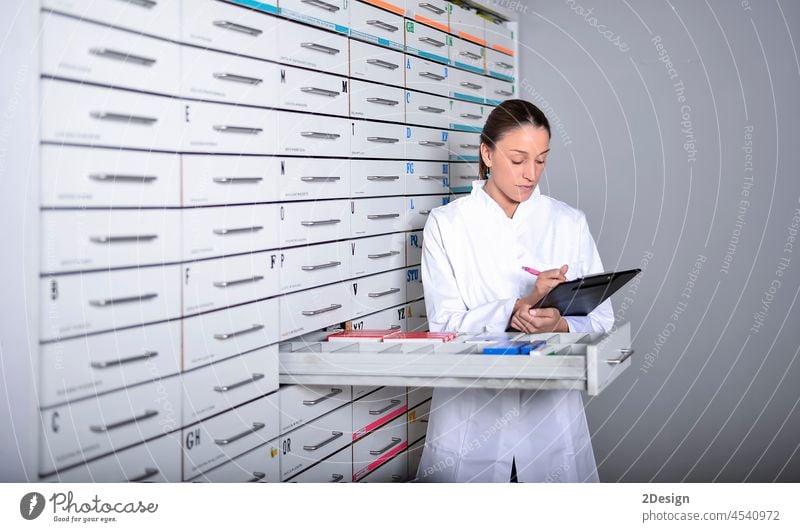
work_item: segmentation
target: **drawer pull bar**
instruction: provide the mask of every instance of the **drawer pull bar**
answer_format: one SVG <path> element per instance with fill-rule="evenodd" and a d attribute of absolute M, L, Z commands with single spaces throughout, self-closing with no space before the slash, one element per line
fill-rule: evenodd
<path fill-rule="evenodd" d="M 159 474 L 161 472 L 156 468 L 146 467 L 144 473 L 136 477 L 130 478 L 126 480 L 129 482 L 142 482 Z"/>
<path fill-rule="evenodd" d="M 384 258 L 397 255 L 401 253 L 398 251 L 393 250 L 388 252 L 375 254 L 368 254 L 368 258 L 371 259 L 377 259 Z"/>
<path fill-rule="evenodd" d="M 479 119 L 483 118 L 479 115 L 468 113 L 461 113 L 460 116 L 461 118 L 474 119 Z"/>
<path fill-rule="evenodd" d="M 321 0 L 301 0 L 302 2 L 325 10 L 331 12 L 335 12 L 339 10 L 339 7 L 325 2 Z"/>
<path fill-rule="evenodd" d="M 419 176 L 419 179 L 424 180 L 443 180 L 447 178 L 447 176 L 439 175 L 431 175 L 427 176 Z"/>
<path fill-rule="evenodd" d="M 512 93 L 514 92 L 505 90 L 499 89 L 495 90 L 494 92 L 497 94 L 505 96 L 510 96 L 514 94 Z"/>
<path fill-rule="evenodd" d="M 264 374 L 258 373 L 252 373 L 252 377 L 230 385 L 216 386 L 212 389 L 217 392 L 226 392 L 238 388 L 247 384 L 253 383 L 258 381 L 264 378 Z"/>
<path fill-rule="evenodd" d="M 302 450 L 309 451 L 315 451 L 334 441 L 343 435 L 343 432 L 337 431 L 331 431 L 332 436 L 331 437 L 315 445 L 304 445 Z"/>
<path fill-rule="evenodd" d="M 132 4 L 136 6 L 147 8 L 151 8 L 157 5 L 157 2 L 154 0 L 121 0 L 125 2 Z"/>
<path fill-rule="evenodd" d="M 325 139 L 332 140 L 337 139 L 341 136 L 340 134 L 319 132 L 309 131 L 311 132 L 301 132 L 301 136 L 311 138 Z"/>
<path fill-rule="evenodd" d="M 377 136 L 379 137 L 367 137 L 367 140 L 371 142 L 382 143 L 395 143 L 400 142 L 398 138 L 381 137 Z"/>
<path fill-rule="evenodd" d="M 315 406 L 320 403 L 341 393 L 342 393 L 342 389 L 338 388 L 331 388 L 331 392 L 316 399 L 312 400 L 304 400 L 302 405 L 309 406 Z"/>
<path fill-rule="evenodd" d="M 214 73 L 213 77 L 220 80 L 236 82 L 240 83 L 253 85 L 257 85 L 263 82 L 263 79 L 251 77 L 228 73 Z"/>
<path fill-rule="evenodd" d="M 148 183 L 157 180 L 157 176 L 137 175 L 111 174 L 99 174 L 95 173 L 88 176 L 92 180 L 104 182 L 118 182 L 116 181 L 125 182 L 135 182 Z"/>
<path fill-rule="evenodd" d="M 106 433 L 112 430 L 154 417 L 160 413 L 156 410 L 147 409 L 143 414 L 124 420 L 104 425 L 90 425 L 90 430 L 95 433 Z"/>
<path fill-rule="evenodd" d="M 418 74 L 422 77 L 424 77 L 438 81 L 444 80 L 446 76 L 442 76 L 434 73 L 428 72 L 421 72 Z"/>
<path fill-rule="evenodd" d="M 380 292 L 373 292 L 367 294 L 371 298 L 376 298 L 400 292 L 400 288 L 393 288 Z"/>
<path fill-rule="evenodd" d="M 246 482 L 258 482 L 262 480 L 266 477 L 266 474 L 262 472 L 253 472 L 253 478 L 252 478 Z"/>
<path fill-rule="evenodd" d="M 401 400 L 397 399 L 391 399 L 389 405 L 379 410 L 370 410 L 369 413 L 371 415 L 380 415 L 386 412 L 395 406 L 401 403 Z"/>
<path fill-rule="evenodd" d="M 502 68 L 509 69 L 513 68 L 513 65 L 505 62 L 499 61 L 495 63 L 498 66 Z"/>
<path fill-rule="evenodd" d="M 403 477 L 402 476 L 397 474 L 392 474 L 394 475 L 391 475 L 392 482 L 397 482 L 401 481 Z"/>
<path fill-rule="evenodd" d="M 425 209 L 427 210 L 421 210 L 420 209 L 419 214 L 424 215 L 429 215 L 431 211 L 430 209 Z"/>
<path fill-rule="evenodd" d="M 219 235 L 225 235 L 242 233 L 253 232 L 257 232 L 263 230 L 263 226 L 253 226 L 249 227 L 236 228 L 224 229 L 214 229 L 212 233 Z"/>
<path fill-rule="evenodd" d="M 378 456 L 383 454 L 403 440 L 401 438 L 393 437 L 388 445 L 383 448 L 379 450 L 370 450 L 370 455 Z"/>
<path fill-rule="evenodd" d="M 239 285 L 258 282 L 263 280 L 265 278 L 262 276 L 254 276 L 252 277 L 246 278 L 230 281 L 222 281 L 214 282 L 213 284 L 215 287 L 222 288 Z"/>
<path fill-rule="evenodd" d="M 236 435 L 229 438 L 221 439 L 214 439 L 215 444 L 220 445 L 227 445 L 235 442 L 241 439 L 262 429 L 266 426 L 264 423 L 254 422 L 251 429 L 248 429 Z"/>
<path fill-rule="evenodd" d="M 300 181 L 309 182 L 327 182 L 338 181 L 342 178 L 339 176 L 302 176 Z"/>
<path fill-rule="evenodd" d="M 377 97 L 366 98 L 366 102 L 390 106 L 394 106 L 399 104 L 399 101 Z"/>
<path fill-rule="evenodd" d="M 477 149 L 481 146 L 474 144 L 459 144 L 460 148 L 467 149 Z"/>
<path fill-rule="evenodd" d="M 327 54 L 334 55 L 340 52 L 340 50 L 335 48 L 326 46 L 311 42 L 305 42 L 301 43 L 301 47 L 316 51 L 322 52 Z"/>
<path fill-rule="evenodd" d="M 343 306 L 340 304 L 334 304 L 326 308 L 310 311 L 301 311 L 302 315 L 307 316 L 315 316 L 327 312 L 339 309 Z"/>
<path fill-rule="evenodd" d="M 396 31 L 399 29 L 398 27 L 379 20 L 367 20 L 367 24 L 392 32 Z"/>
<path fill-rule="evenodd" d="M 264 325 L 258 324 L 253 324 L 253 326 L 249 328 L 229 333 L 224 333 L 214 334 L 214 338 L 218 340 L 225 340 L 249 333 L 256 332 L 264 328 Z"/>
<path fill-rule="evenodd" d="M 238 184 L 255 183 L 263 181 L 263 177 L 213 177 L 213 182 L 221 184 Z"/>
<path fill-rule="evenodd" d="M 302 221 L 301 220 L 301 225 L 308 227 L 312 226 L 325 225 L 331 225 L 340 223 L 342 221 L 339 219 L 330 219 L 328 220 Z"/>
<path fill-rule="evenodd" d="M 474 60 L 481 59 L 482 56 L 469 51 L 460 51 L 459 55 L 467 57 Z"/>
<path fill-rule="evenodd" d="M 429 37 L 421 37 L 420 36 L 419 41 L 438 47 L 442 47 L 445 46 L 445 43 Z"/>
<path fill-rule="evenodd" d="M 460 85 L 466 88 L 474 90 L 479 90 L 483 88 L 482 86 L 474 83 L 468 82 L 460 82 Z"/>
<path fill-rule="evenodd" d="M 389 327 L 391 328 L 389 329 L 394 330 L 400 330 L 401 328 L 401 326 L 399 325 L 393 325 Z"/>
<path fill-rule="evenodd" d="M 217 27 L 245 34 L 252 36 L 258 36 L 264 32 L 259 29 L 246 26 L 228 21 L 222 20 L 213 21 L 213 25 Z"/>
<path fill-rule="evenodd" d="M 370 175 L 372 176 L 367 176 L 367 180 L 372 181 L 388 181 L 399 180 L 401 176 L 397 175 L 387 175 L 383 176 L 377 175 Z"/>
<path fill-rule="evenodd" d="M 430 141 L 419 141 L 419 144 L 423 146 L 436 147 L 444 146 L 446 142 Z"/>
<path fill-rule="evenodd" d="M 606 359 L 606 363 L 610 365 L 617 365 L 622 363 L 627 360 L 630 356 L 634 354 L 634 349 L 619 349 L 622 356 L 616 359 Z"/>
<path fill-rule="evenodd" d="M 90 237 L 90 241 L 94 243 L 103 244 L 123 243 L 145 241 L 152 241 L 157 239 L 158 235 L 150 234 L 143 235 L 130 235 L 108 236 L 96 236 Z"/>
<path fill-rule="evenodd" d="M 331 476 L 332 479 L 328 482 L 339 482 L 343 480 L 343 475 L 334 473 Z"/>
<path fill-rule="evenodd" d="M 419 110 L 421 111 L 428 112 L 437 113 L 437 114 L 445 112 L 445 110 L 446 109 L 429 106 L 419 106 Z"/>
<path fill-rule="evenodd" d="M 236 126 L 218 125 L 214 125 L 213 128 L 216 131 L 226 133 L 253 134 L 260 134 L 264 129 L 260 128 Z"/>
<path fill-rule="evenodd" d="M 331 262 L 323 264 L 308 266 L 303 266 L 300 268 L 304 271 L 315 271 L 329 268 L 339 266 L 342 264 L 340 261 L 331 261 Z"/>
<path fill-rule="evenodd" d="M 88 301 L 90 305 L 96 307 L 105 307 L 117 304 L 140 302 L 156 298 L 158 293 L 148 293 L 137 296 L 132 296 L 109 299 L 93 300 Z"/>
<path fill-rule="evenodd" d="M 315 94 L 325 96 L 334 97 L 340 95 L 341 93 L 337 91 L 320 88 L 314 87 L 301 87 L 301 92 Z"/>
<path fill-rule="evenodd" d="M 90 113 L 90 117 L 100 120 L 123 122 L 144 125 L 150 125 L 158 121 L 157 118 L 110 112 L 95 111 Z"/>
<path fill-rule="evenodd" d="M 439 15 L 444 13 L 446 11 L 434 5 L 429 3 L 419 3 L 418 6 L 433 12 Z"/>
<path fill-rule="evenodd" d="M 399 68 L 399 65 L 385 61 L 377 59 L 368 59 L 366 62 L 373 65 L 392 70 Z"/>
<path fill-rule="evenodd" d="M 479 176 L 475 175 L 463 175 L 459 176 L 459 179 L 466 180 L 475 180 L 479 179 Z"/>
<path fill-rule="evenodd" d="M 144 353 L 128 357 L 111 360 L 95 362 L 91 362 L 90 366 L 95 369 L 104 369 L 134 362 L 145 360 L 157 356 L 159 352 L 153 351 L 147 351 Z"/>
<path fill-rule="evenodd" d="M 143 66 L 151 66 L 156 63 L 156 59 L 136 55 L 105 48 L 90 48 L 89 52 L 94 55 L 99 57 L 134 63 Z"/>
<path fill-rule="evenodd" d="M 391 213 L 387 214 L 375 214 L 369 215 L 366 217 L 370 220 L 389 219 L 396 218 L 397 218 L 401 215 L 398 213 Z"/>

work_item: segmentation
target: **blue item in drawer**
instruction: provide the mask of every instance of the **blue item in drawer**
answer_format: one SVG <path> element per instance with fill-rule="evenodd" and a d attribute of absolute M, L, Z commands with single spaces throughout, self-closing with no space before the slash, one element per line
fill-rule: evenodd
<path fill-rule="evenodd" d="M 545 344 L 545 341 L 536 341 L 532 342 L 520 341 L 507 341 L 505 342 L 499 342 L 485 346 L 482 351 L 483 354 L 508 355 L 516 355 L 520 354 L 527 355 L 532 351 Z"/>

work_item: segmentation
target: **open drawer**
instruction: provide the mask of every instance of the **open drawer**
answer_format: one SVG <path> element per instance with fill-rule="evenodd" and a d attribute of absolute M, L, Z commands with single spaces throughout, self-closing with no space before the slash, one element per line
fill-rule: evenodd
<path fill-rule="evenodd" d="M 605 334 L 563 333 L 509 336 L 515 340 L 543 340 L 547 344 L 533 355 L 487 355 L 482 353 L 484 344 L 471 342 L 472 334 L 459 334 L 455 340 L 441 344 L 361 342 L 350 343 L 334 342 L 287 342 L 279 344 L 280 382 L 284 384 L 366 385 L 385 386 L 527 389 L 567 389 L 582 390 L 591 395 L 597 395 L 630 366 L 630 323 L 624 323 Z"/>

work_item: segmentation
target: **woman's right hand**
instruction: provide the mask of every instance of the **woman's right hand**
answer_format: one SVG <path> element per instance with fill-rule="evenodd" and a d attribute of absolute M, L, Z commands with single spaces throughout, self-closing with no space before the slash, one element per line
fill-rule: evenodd
<path fill-rule="evenodd" d="M 560 283 L 566 281 L 565 275 L 568 270 L 568 264 L 563 264 L 561 268 L 542 271 L 537 278 L 535 285 L 531 292 L 526 296 L 522 300 L 529 305 L 532 306 L 539 302 L 542 298 Z"/>

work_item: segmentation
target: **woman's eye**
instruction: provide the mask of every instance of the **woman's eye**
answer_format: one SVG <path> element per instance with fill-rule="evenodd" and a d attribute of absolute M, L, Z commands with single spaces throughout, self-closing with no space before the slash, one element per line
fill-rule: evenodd
<path fill-rule="evenodd" d="M 513 164 L 518 165 L 523 164 L 524 162 L 524 160 L 520 161 L 512 161 Z"/>
<path fill-rule="evenodd" d="M 543 164 L 546 162 L 543 160 L 536 160 L 535 162 L 538 164 Z"/>

